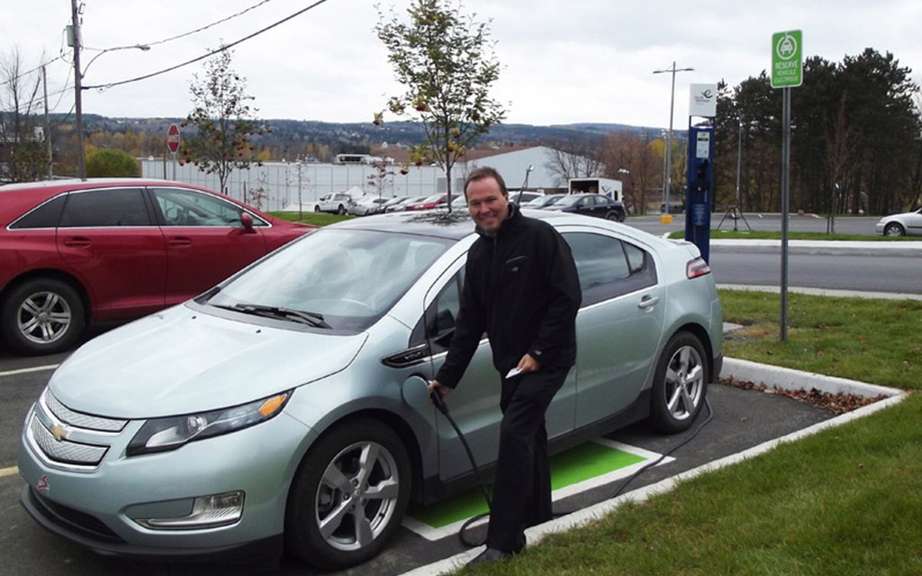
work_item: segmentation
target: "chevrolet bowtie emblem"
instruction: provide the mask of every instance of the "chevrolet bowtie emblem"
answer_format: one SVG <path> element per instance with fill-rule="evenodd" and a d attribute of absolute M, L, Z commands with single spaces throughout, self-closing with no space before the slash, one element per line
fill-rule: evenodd
<path fill-rule="evenodd" d="M 67 438 L 69 434 L 67 429 L 63 426 L 57 424 L 52 426 L 51 430 L 50 430 L 55 439 L 59 442 Z"/>

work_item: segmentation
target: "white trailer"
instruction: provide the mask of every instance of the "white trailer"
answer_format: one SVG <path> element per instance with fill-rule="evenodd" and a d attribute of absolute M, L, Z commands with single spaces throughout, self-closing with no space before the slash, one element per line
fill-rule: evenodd
<path fill-rule="evenodd" d="M 569 181 L 568 194 L 585 193 L 595 193 L 602 194 L 618 202 L 623 202 L 622 186 L 622 182 L 618 180 L 603 178 L 571 178 Z"/>

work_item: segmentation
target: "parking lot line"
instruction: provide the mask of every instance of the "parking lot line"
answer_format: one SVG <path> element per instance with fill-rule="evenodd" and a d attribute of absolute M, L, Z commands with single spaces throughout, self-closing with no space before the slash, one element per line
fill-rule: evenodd
<path fill-rule="evenodd" d="M 12 467 L 4 468 L 0 468 L 0 478 L 11 476 L 18 474 L 18 467 L 14 466 Z"/>
<path fill-rule="evenodd" d="M 34 367 L 12 370 L 0 372 L 0 377 L 36 372 L 47 371 L 56 369 L 61 364 L 56 364 L 52 365 L 49 365 Z"/>

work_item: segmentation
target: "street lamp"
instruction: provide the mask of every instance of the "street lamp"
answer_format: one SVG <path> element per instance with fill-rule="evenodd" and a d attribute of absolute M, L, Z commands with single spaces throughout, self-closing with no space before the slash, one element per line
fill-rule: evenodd
<path fill-rule="evenodd" d="M 669 201 L 669 197 L 671 181 L 671 140 L 673 128 L 674 99 L 675 83 L 675 76 L 676 72 L 693 71 L 695 68 L 685 68 L 677 69 L 674 61 L 671 68 L 653 71 L 653 74 L 671 73 L 670 113 L 669 128 L 667 133 L 665 157 L 664 162 L 664 176 L 663 180 L 664 194 L 664 214 L 661 218 L 662 224 L 671 223 L 671 219 Z"/>

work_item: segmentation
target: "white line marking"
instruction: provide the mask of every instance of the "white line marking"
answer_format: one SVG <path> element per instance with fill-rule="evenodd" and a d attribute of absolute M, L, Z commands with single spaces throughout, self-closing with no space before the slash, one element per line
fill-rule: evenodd
<path fill-rule="evenodd" d="M 60 366 L 60 364 L 53 364 L 55 365 L 50 365 L 27 368 L 13 370 L 2 372 L 0 372 L 0 377 L 7 376 L 29 373 L 53 370 Z"/>
<path fill-rule="evenodd" d="M 14 466 L 12 467 L 4 468 L 0 468 L 0 478 L 11 476 L 18 474 L 18 467 Z"/>
<path fill-rule="evenodd" d="M 711 471 L 717 470 L 757 456 L 769 451 L 781 444 L 792 442 L 869 415 L 897 404 L 908 398 L 909 393 L 901 391 L 898 395 L 824 421 L 726 457 L 710 462 L 674 476 L 575 512 L 571 514 L 525 530 L 529 546 L 533 546 L 549 534 L 565 532 L 592 522 L 615 510 L 626 502 L 642 502 L 653 496 L 671 491 L 682 482 Z M 401 576 L 433 576 L 454 572 L 483 551 L 484 545 L 407 572 Z"/>
<path fill-rule="evenodd" d="M 660 454 L 604 438 L 592 440 L 603 446 L 625 452 L 643 458 L 643 461 L 570 485 L 552 491 L 552 501 L 556 502 L 582 492 L 605 485 L 629 476 L 644 466 L 660 457 Z M 461 520 L 438 528 L 430 526 L 407 515 L 403 522 L 403 526 L 430 541 L 436 541 L 456 534 L 468 519 Z M 486 517 L 471 524 L 471 527 L 479 526 L 489 522 Z M 676 460 L 671 457 L 667 457 L 657 466 L 666 464 Z"/>

